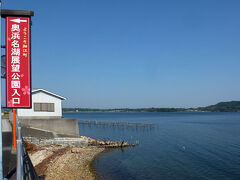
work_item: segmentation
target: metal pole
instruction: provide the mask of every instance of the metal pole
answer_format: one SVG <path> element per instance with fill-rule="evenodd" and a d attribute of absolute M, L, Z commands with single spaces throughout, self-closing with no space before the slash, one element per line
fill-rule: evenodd
<path fill-rule="evenodd" d="M 17 152 L 17 170 L 16 179 L 18 180 L 22 180 L 23 172 L 23 168 L 22 153 L 22 142 L 21 140 L 17 140 L 17 147 L 18 145 Z"/>
<path fill-rule="evenodd" d="M 23 145 L 22 138 L 21 127 L 18 127 L 18 132 L 17 147 L 17 174 L 16 179 L 18 180 L 22 180 L 23 176 Z"/>
<path fill-rule="evenodd" d="M 17 128 L 16 123 L 16 113 L 15 109 L 12 109 L 13 115 L 13 140 L 14 148 L 15 150 L 17 146 L 16 139 L 16 126 Z"/>
<path fill-rule="evenodd" d="M 0 179 L 3 179 L 3 158 L 2 155 L 3 157 L 2 149 L 3 151 L 2 146 L 2 114 L 1 99 L 1 94 L 2 82 L 1 84 L 2 79 L 0 77 L 0 113 L 1 111 L 0 120 Z M 2 4 L 2 0 L 0 0 L 0 44 L 1 42 L 0 46 L 2 44 L 1 31 L 1 14 Z M 1 74 L 1 60 L 0 62 L 0 76 Z M 1 47 L 0 50 L 0 58 L 2 53 L 1 52 Z"/>

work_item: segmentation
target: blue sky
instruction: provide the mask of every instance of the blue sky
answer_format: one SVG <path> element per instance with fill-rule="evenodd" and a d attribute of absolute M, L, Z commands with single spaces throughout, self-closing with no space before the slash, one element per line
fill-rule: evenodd
<path fill-rule="evenodd" d="M 63 107 L 121 108 L 126 107 L 134 108 L 143 107 L 196 107 L 214 104 L 220 101 L 240 100 L 240 10 L 240 0 L 167 0 L 163 1 L 157 0 L 73 0 L 63 1 L 3 0 L 3 9 L 17 9 L 32 10 L 36 13 L 32 19 L 33 23 L 32 30 L 32 83 L 34 88 L 43 88 L 68 98 Z"/>

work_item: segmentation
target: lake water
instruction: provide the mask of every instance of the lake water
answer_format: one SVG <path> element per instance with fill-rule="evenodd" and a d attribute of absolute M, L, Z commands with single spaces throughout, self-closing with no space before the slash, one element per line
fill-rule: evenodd
<path fill-rule="evenodd" d="M 99 176 L 106 180 L 151 179 L 195 179 L 236 179 L 240 179 L 240 113 L 64 113 L 62 116 L 76 118 L 80 120 L 86 120 L 107 121 L 112 122 L 116 121 L 129 122 L 154 123 L 154 128 L 133 127 L 93 126 L 79 124 L 80 134 L 100 139 L 121 140 L 132 142 L 138 140 L 140 144 L 133 148 L 129 148 L 119 149 L 104 153 L 95 160 L 94 165 Z"/>

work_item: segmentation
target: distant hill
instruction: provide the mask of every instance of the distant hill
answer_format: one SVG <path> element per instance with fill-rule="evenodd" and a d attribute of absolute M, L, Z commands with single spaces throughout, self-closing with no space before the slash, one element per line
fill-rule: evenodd
<path fill-rule="evenodd" d="M 218 112 L 240 112 L 240 101 L 230 101 L 228 102 L 221 102 L 214 105 L 209 106 L 205 107 L 196 108 L 196 110 L 203 111 Z"/>
<path fill-rule="evenodd" d="M 214 105 L 204 107 L 194 108 L 138 108 L 134 109 L 129 108 L 111 109 L 102 109 L 84 108 L 63 108 L 63 112 L 186 112 L 190 111 L 199 112 L 205 111 L 212 112 L 240 112 L 240 101 L 232 101 L 228 102 L 221 102 Z"/>

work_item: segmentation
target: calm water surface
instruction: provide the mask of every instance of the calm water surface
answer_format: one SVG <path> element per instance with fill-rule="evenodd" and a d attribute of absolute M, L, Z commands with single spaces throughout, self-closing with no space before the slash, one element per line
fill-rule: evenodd
<path fill-rule="evenodd" d="M 104 153 L 96 159 L 94 165 L 100 177 L 107 180 L 147 179 L 226 179 L 240 179 L 240 113 L 66 113 L 62 116 L 75 118 L 82 120 L 111 121 L 110 122 L 118 121 L 129 122 L 144 122 L 156 124 L 154 128 L 129 127 L 93 126 L 79 124 L 80 134 L 101 139 L 120 140 L 125 140 L 131 142 L 139 141 L 140 145 L 133 148 L 127 148 L 115 150 Z"/>

